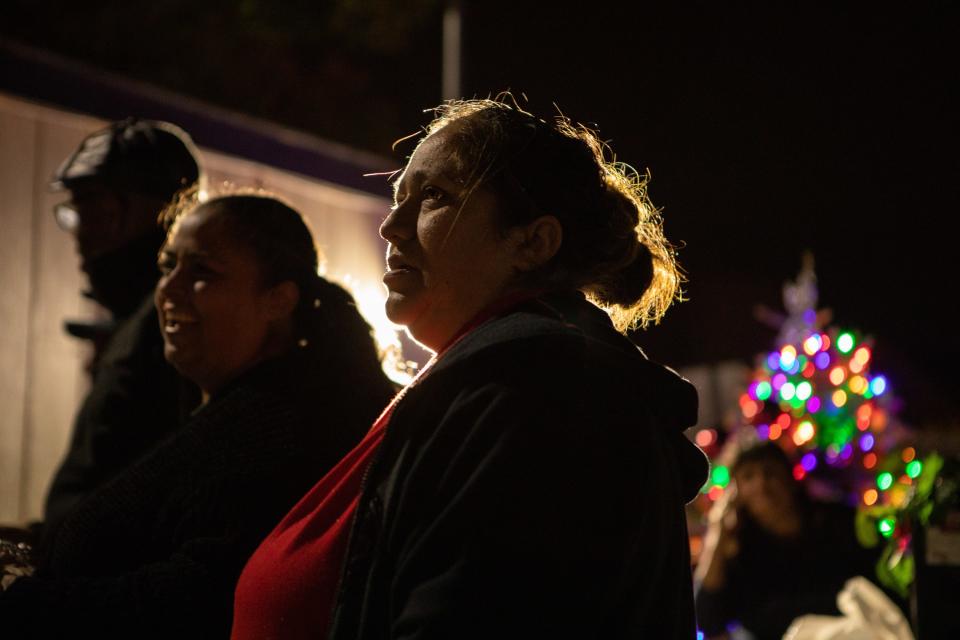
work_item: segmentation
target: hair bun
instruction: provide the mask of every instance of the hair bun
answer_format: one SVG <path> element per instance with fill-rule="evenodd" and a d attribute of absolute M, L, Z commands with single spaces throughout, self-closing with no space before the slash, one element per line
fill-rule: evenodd
<path fill-rule="evenodd" d="M 648 248 L 634 236 L 632 251 L 633 257 L 628 262 L 617 269 L 608 271 L 598 275 L 588 292 L 594 300 L 603 306 L 618 305 L 624 307 L 631 307 L 641 300 L 653 281 L 653 271 L 652 256 Z"/>

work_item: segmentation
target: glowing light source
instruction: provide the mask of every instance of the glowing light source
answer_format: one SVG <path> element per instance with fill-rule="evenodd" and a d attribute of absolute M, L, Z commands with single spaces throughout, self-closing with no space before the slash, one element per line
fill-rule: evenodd
<path fill-rule="evenodd" d="M 812 423 L 808 421 L 803 421 L 798 426 L 793 437 L 794 442 L 799 446 L 811 440 L 815 434 L 815 429 Z"/>
<path fill-rule="evenodd" d="M 908 463 L 912 461 L 916 456 L 916 450 L 912 447 L 907 447 L 902 451 L 901 458 L 904 463 Z"/>
<path fill-rule="evenodd" d="M 827 368 L 830 364 L 831 360 L 829 355 L 826 351 L 822 351 L 816 355 L 814 359 L 814 363 L 818 369 L 823 370 Z"/>
<path fill-rule="evenodd" d="M 907 464 L 906 469 L 906 473 L 911 479 L 915 479 L 921 474 L 922 470 L 922 463 L 918 460 L 914 460 Z"/>
<path fill-rule="evenodd" d="M 887 382 L 884 376 L 881 375 L 874 378 L 870 383 L 870 389 L 873 395 L 876 396 L 883 394 L 887 386 Z"/>
<path fill-rule="evenodd" d="M 859 445 L 862 451 L 866 452 L 871 450 L 875 444 L 875 440 L 873 434 L 867 433 L 860 438 Z"/>
<path fill-rule="evenodd" d="M 787 377 L 783 373 L 779 373 L 772 377 L 771 383 L 774 390 L 779 390 L 783 384 L 787 382 Z"/>
<path fill-rule="evenodd" d="M 770 426 L 766 424 L 761 424 L 756 427 L 757 436 L 761 440 L 768 440 L 770 432 Z"/>
<path fill-rule="evenodd" d="M 812 396 L 807 402 L 806 406 L 808 413 L 815 413 L 819 411 L 821 407 L 821 403 L 820 398 L 816 396 Z"/>
<path fill-rule="evenodd" d="M 820 349 L 822 345 L 822 340 L 819 334 L 813 334 L 804 341 L 803 346 L 804 352 L 811 356 L 817 353 Z"/>
<path fill-rule="evenodd" d="M 871 469 L 876 466 L 877 462 L 877 455 L 874 453 L 869 453 L 863 456 L 863 465 L 865 469 Z"/>
<path fill-rule="evenodd" d="M 866 506 L 872 506 L 877 502 L 879 495 L 876 490 L 871 488 L 865 491 L 863 495 L 863 501 Z"/>
<path fill-rule="evenodd" d="M 806 472 L 802 465 L 798 463 L 794 466 L 793 471 L 793 475 L 796 480 L 800 481 L 806 476 Z"/>
<path fill-rule="evenodd" d="M 779 369 L 780 365 L 780 356 L 779 352 L 771 352 L 768 356 L 766 363 L 769 370 L 772 371 Z"/>
<path fill-rule="evenodd" d="M 835 386 L 839 386 L 844 380 L 846 376 L 846 373 L 843 367 L 837 366 L 832 369 L 829 373 L 829 379 L 831 383 Z"/>
<path fill-rule="evenodd" d="M 794 398 L 796 394 L 796 388 L 794 384 L 789 382 L 785 382 L 780 388 L 779 393 L 782 399 L 788 401 Z"/>
<path fill-rule="evenodd" d="M 857 374 L 861 373 L 864 368 L 864 364 L 854 360 L 851 360 L 848 365 L 851 372 Z"/>
<path fill-rule="evenodd" d="M 796 361 L 797 352 L 794 346 L 790 345 L 785 345 L 780 352 L 780 368 L 786 371 L 791 369 Z"/>
<path fill-rule="evenodd" d="M 715 485 L 709 489 L 707 493 L 709 500 L 715 501 L 721 497 L 723 493 L 723 488 Z"/>
<path fill-rule="evenodd" d="M 887 472 L 882 472 L 884 473 L 879 474 L 876 481 L 878 487 L 881 491 L 885 491 L 891 487 L 893 483 L 893 477 L 891 473 Z"/>
<path fill-rule="evenodd" d="M 849 379 L 849 387 L 852 392 L 858 394 L 863 394 L 867 390 L 868 386 L 866 379 L 859 375 L 855 375 Z"/>
<path fill-rule="evenodd" d="M 839 408 L 845 405 L 847 401 L 847 394 L 843 390 L 839 389 L 832 394 L 831 399 L 834 405 Z"/>
<path fill-rule="evenodd" d="M 779 423 L 775 422 L 769 425 L 768 436 L 770 440 L 777 440 L 782 434 L 783 429 Z"/>
<path fill-rule="evenodd" d="M 361 314 L 374 329 L 374 338 L 380 351 L 384 354 L 383 361 L 383 369 L 390 378 L 401 384 L 407 384 L 412 380 L 414 372 L 410 366 L 412 364 L 403 360 L 400 342 L 398 334 L 400 327 L 390 322 L 385 313 L 386 294 L 382 286 L 368 284 L 347 274 L 340 277 L 333 275 L 320 273 L 331 279 L 339 281 L 353 296 L 357 307 Z"/>
<path fill-rule="evenodd" d="M 695 440 L 698 445 L 702 447 L 708 447 L 716 441 L 717 437 L 716 431 L 712 429 L 704 429 L 696 433 Z"/>
<path fill-rule="evenodd" d="M 770 383 L 766 381 L 762 381 L 757 384 L 755 391 L 756 397 L 758 400 L 765 401 L 770 397 L 772 389 Z"/>
<path fill-rule="evenodd" d="M 885 538 L 890 538 L 893 534 L 895 530 L 895 520 L 891 516 L 878 521 L 878 532 Z"/>
<path fill-rule="evenodd" d="M 803 381 L 796 386 L 796 390 L 795 395 L 800 400 L 805 401 L 811 397 L 812 393 L 812 386 L 808 381 Z"/>
<path fill-rule="evenodd" d="M 872 409 L 870 404 L 863 404 L 856 410 L 856 425 L 859 430 L 864 431 L 869 428 Z"/>
<path fill-rule="evenodd" d="M 838 335 L 836 346 L 838 351 L 844 354 L 850 353 L 854 346 L 854 338 L 849 332 L 845 332 Z"/>
<path fill-rule="evenodd" d="M 803 468 L 806 472 L 809 472 L 816 468 L 817 463 L 816 455 L 812 452 L 807 452 L 801 459 L 800 463 Z"/>
<path fill-rule="evenodd" d="M 856 350 L 853 355 L 852 360 L 862 365 L 866 365 L 870 358 L 871 354 L 869 348 L 865 346 L 862 346 Z"/>
<path fill-rule="evenodd" d="M 711 482 L 716 485 L 722 488 L 728 486 L 730 479 L 729 469 L 723 465 L 716 465 L 711 472 Z"/>

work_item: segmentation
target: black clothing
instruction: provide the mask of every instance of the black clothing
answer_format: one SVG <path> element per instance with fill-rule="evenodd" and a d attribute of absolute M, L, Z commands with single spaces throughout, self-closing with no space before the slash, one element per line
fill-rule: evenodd
<path fill-rule="evenodd" d="M 75 419 L 70 446 L 53 479 L 46 501 L 44 517 L 45 526 L 56 526 L 78 502 L 114 477 L 176 430 L 181 422 L 180 393 L 199 397 L 163 358 L 163 342 L 151 294 L 141 298 L 140 306 L 133 315 L 122 320 L 99 358 L 91 387 Z"/>
<path fill-rule="evenodd" d="M 356 444 L 394 392 L 392 386 L 379 370 L 376 377 L 349 366 L 334 370 L 312 354 L 302 350 L 261 364 L 226 387 L 196 412 L 179 431 L 73 510 L 56 530 L 48 531 L 41 549 L 42 561 L 36 578 L 20 578 L 0 598 L 0 621 L 6 637 L 65 637 L 69 631 L 104 638 L 213 638 L 229 636 L 235 582 L 248 556 L 282 516 L 339 458 Z M 9 635 L 10 628 L 23 635 Z"/>
<path fill-rule="evenodd" d="M 82 260 L 81 268 L 87 276 L 89 288 L 84 294 L 107 309 L 118 322 L 134 313 L 142 305 L 145 294 L 152 294 L 159 276 L 157 265 L 157 253 L 166 236 L 162 230 L 158 229 L 129 242 L 116 250 L 106 253 L 95 258 Z"/>
<path fill-rule="evenodd" d="M 333 640 L 520 638 L 693 638 L 695 634 L 692 586 L 684 508 L 706 479 L 706 458 L 681 433 L 697 419 L 696 391 L 672 372 L 648 361 L 634 345 L 614 331 L 608 317 L 578 294 L 563 294 L 528 303 L 480 326 L 452 347 L 397 404 L 367 478 L 356 513 L 330 636 Z"/>
<path fill-rule="evenodd" d="M 840 615 L 835 599 L 847 580 L 857 574 L 872 578 L 877 557 L 875 552 L 861 547 L 855 537 L 854 510 L 840 505 L 813 503 L 804 508 L 804 523 L 799 538 L 785 539 L 769 533 L 743 516 L 739 539 L 739 554 L 730 560 L 726 568 L 727 582 L 722 590 L 713 592 L 701 587 L 696 595 L 698 621 L 702 630 L 709 636 L 723 633 L 728 623 L 737 621 L 760 640 L 779 640 L 795 618 L 807 614 Z"/>

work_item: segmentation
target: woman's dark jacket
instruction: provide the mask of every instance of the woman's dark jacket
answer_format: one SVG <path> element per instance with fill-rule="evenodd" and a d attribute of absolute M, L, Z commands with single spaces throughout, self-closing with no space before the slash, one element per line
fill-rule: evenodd
<path fill-rule="evenodd" d="M 698 417 L 694 387 L 669 370 L 648 361 L 634 345 L 614 331 L 607 316 L 576 293 L 531 302 L 505 316 L 486 322 L 453 346 L 397 404 L 378 455 L 370 467 L 352 531 L 330 638 L 337 640 L 400 638 L 405 640 L 519 638 L 694 638 L 695 630 L 690 563 L 683 507 L 706 479 L 706 458 L 681 433 Z"/>
<path fill-rule="evenodd" d="M 392 395 L 393 388 L 380 371 L 325 370 L 315 357 L 300 352 L 264 363 L 238 379 L 194 413 L 182 429 L 110 483 L 79 504 L 45 539 L 38 575 L 20 579 L 0 596 L 0 623 L 4 637 L 67 637 L 67 633 L 100 638 L 225 638 L 229 636 L 235 583 L 248 557 L 275 524 L 307 490 L 361 438 Z"/>

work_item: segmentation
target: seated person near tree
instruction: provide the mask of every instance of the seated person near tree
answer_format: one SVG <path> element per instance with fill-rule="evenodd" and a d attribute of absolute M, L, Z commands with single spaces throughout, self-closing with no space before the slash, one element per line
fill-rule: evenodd
<path fill-rule="evenodd" d="M 745 449 L 739 453 L 731 467 L 732 482 L 711 510 L 704 548 L 695 576 L 697 619 L 707 638 L 726 638 L 728 625 L 739 623 L 759 640 L 780 640 L 793 619 L 805 614 L 839 615 L 835 598 L 847 579 L 856 575 L 874 576 L 875 552 L 862 547 L 856 540 L 853 509 L 842 505 L 821 503 L 811 500 L 800 483 L 793 479 L 791 464 L 785 452 L 774 443 L 766 442 Z"/>

